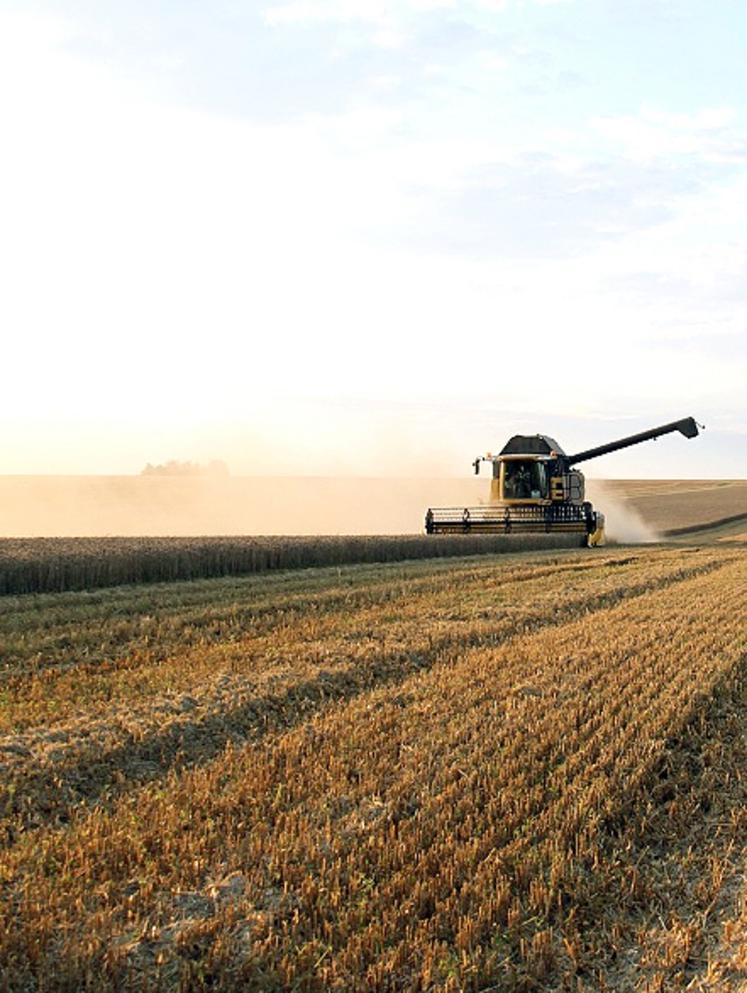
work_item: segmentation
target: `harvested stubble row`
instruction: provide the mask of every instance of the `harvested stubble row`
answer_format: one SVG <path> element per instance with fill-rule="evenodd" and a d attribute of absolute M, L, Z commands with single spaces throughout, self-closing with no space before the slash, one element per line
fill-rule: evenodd
<path fill-rule="evenodd" d="M 711 555 L 677 553 L 664 554 L 654 565 L 643 555 L 532 565 L 526 562 L 496 572 L 495 565 L 466 565 L 422 578 L 416 565 L 395 583 L 371 584 L 366 594 L 317 596 L 318 611 L 310 609 L 310 600 L 288 625 L 289 598 L 272 624 L 264 613 L 258 630 L 250 629 L 229 643 L 203 644 L 166 659 L 145 661 L 142 653 L 109 666 L 88 660 L 61 670 L 18 665 L 16 673 L 6 679 L 2 723 L 15 731 L 0 738 L 0 753 L 7 748 L 5 777 L 12 787 L 0 805 L 0 830 L 6 837 L 49 820 L 68 817 L 73 806 L 163 773 L 164 765 L 204 762 L 231 741 L 243 740 L 300 722 L 314 709 L 379 686 L 394 687 L 413 673 L 450 660 L 468 647 L 497 644 L 521 632 L 560 622 L 717 567 Z M 461 587 L 457 603 L 453 592 L 455 580 Z M 33 653 L 34 635 L 28 631 L 28 645 Z M 188 698 L 174 695 L 189 690 Z M 46 722 L 56 719 L 51 732 Z"/>
<path fill-rule="evenodd" d="M 288 569 L 359 563 L 577 547 L 582 539 L 577 535 L 530 534 L 518 536 L 494 535 L 295 536 L 219 537 L 185 538 L 0 538 L 0 595 L 36 592 L 90 589 L 122 584 L 170 581 Z"/>
<path fill-rule="evenodd" d="M 346 577 L 351 585 L 339 586 L 339 578 L 327 575 L 327 589 L 276 597 L 268 603 L 258 584 L 228 585 L 225 607 L 217 599 L 225 593 L 222 583 L 212 587 L 213 602 L 194 611 L 177 609 L 156 619 L 138 599 L 132 613 L 118 595 L 116 617 L 107 619 L 110 603 L 103 599 L 87 622 L 56 631 L 46 610 L 23 618 L 23 630 L 13 634 L 0 616 L 10 648 L 5 672 L 0 671 L 4 699 L 0 727 L 9 730 L 101 709 L 110 716 L 113 705 L 124 704 L 128 711 L 142 698 L 152 705 L 154 693 L 198 688 L 199 692 L 231 672 L 244 676 L 277 671 L 300 678 L 302 666 L 375 662 L 398 651 L 420 657 L 441 646 L 453 650 L 477 642 L 493 642 L 541 623 L 556 623 L 561 616 L 583 612 L 720 565 L 711 552 L 662 552 L 654 563 L 642 552 L 579 561 L 574 558 L 532 564 L 520 558 L 496 572 L 496 560 L 480 564 L 465 559 L 448 568 L 388 567 L 385 580 L 358 582 L 354 569 Z"/>
<path fill-rule="evenodd" d="M 682 736 L 708 696 L 740 674 L 747 653 L 746 564 L 740 554 L 693 553 L 693 568 L 678 571 L 661 551 L 652 558 L 649 591 L 633 575 L 641 560 L 562 577 L 558 590 L 586 592 L 631 569 L 628 596 L 601 596 L 586 609 L 563 611 L 564 597 L 547 597 L 533 616 L 516 611 L 513 627 L 491 640 L 487 633 L 504 587 L 458 581 L 440 594 L 421 628 L 461 623 L 485 625 L 476 641 L 462 632 L 442 645 L 421 672 L 403 671 L 394 684 L 361 686 L 351 699 L 316 703 L 317 712 L 257 741 L 234 747 L 199 768 L 179 769 L 96 810 L 81 810 L 67 827 L 42 827 L 21 836 L 0 861 L 3 916 L 0 925 L 0 952 L 7 989 L 35 989 L 44 975 L 47 989 L 108 989 L 181 988 L 341 990 L 581 989 L 604 942 L 595 927 L 600 903 L 619 896 L 621 854 L 613 848 L 616 827 L 642 810 L 675 735 Z M 313 646 L 318 653 L 340 624 L 342 639 L 387 631 L 400 653 L 406 638 L 416 639 L 423 600 L 406 618 L 406 597 L 372 608 L 347 629 L 341 613 Z M 530 581 L 508 588 L 528 605 L 540 590 Z M 360 666 L 375 665 L 377 655 L 369 643 Z"/>
<path fill-rule="evenodd" d="M 452 591 L 455 583 L 503 585 L 546 579 L 561 572 L 569 577 L 629 564 L 645 555 L 642 550 L 580 556 L 564 552 L 536 557 L 513 555 L 501 560 L 500 574 L 496 575 L 496 562 L 491 556 L 414 561 L 388 565 L 354 565 L 246 577 L 200 580 L 187 583 L 158 584 L 52 594 L 9 596 L 0 599 L 0 637 L 4 649 L 0 661 L 0 675 L 25 669 L 103 661 L 137 651 L 167 657 L 169 651 L 266 631 L 281 629 L 334 612 L 347 614 L 359 607 L 373 607 L 393 602 L 397 610 L 404 600 L 421 591 L 428 596 Z M 682 561 L 682 550 L 669 551 L 666 561 Z"/>

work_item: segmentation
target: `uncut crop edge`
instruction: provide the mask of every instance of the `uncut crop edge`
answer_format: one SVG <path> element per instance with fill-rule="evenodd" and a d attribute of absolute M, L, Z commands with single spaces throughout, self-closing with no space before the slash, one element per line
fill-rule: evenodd
<path fill-rule="evenodd" d="M 400 561 L 411 559 L 449 557 L 580 547 L 580 535 L 533 534 L 529 535 L 375 536 L 345 536 L 198 538 L 5 539 L 0 542 L 0 595 L 79 590 L 138 583 L 151 583 L 246 574 L 275 570 Z"/>

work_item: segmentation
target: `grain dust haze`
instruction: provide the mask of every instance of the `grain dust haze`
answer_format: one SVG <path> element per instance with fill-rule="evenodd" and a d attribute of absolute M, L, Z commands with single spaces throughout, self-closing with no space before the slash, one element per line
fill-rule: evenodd
<path fill-rule="evenodd" d="M 490 481 L 483 477 L 368 478 L 351 476 L 234 476 L 225 478 L 146 476 L 18 476 L 0 476 L 0 536 L 15 537 L 130 536 L 404 534 L 422 533 L 426 508 L 472 506 L 487 502 Z M 604 481 L 587 479 L 587 496 L 606 515 L 608 539 L 626 543 L 655 543 L 666 529 L 747 513 L 747 484 L 743 481 Z"/>
<path fill-rule="evenodd" d="M 226 479 L 130 476 L 0 476 L 0 534 L 8 537 L 137 535 L 168 536 L 251 534 L 402 534 L 422 532 L 425 510 L 430 506 L 471 506 L 487 498 L 486 480 L 329 477 L 230 477 Z"/>

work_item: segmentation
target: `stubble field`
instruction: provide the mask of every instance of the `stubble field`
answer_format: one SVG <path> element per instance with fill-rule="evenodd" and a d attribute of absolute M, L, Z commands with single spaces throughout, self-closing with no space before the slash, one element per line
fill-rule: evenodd
<path fill-rule="evenodd" d="M 747 839 L 747 679 L 747 549 L 738 536 L 712 544 L 554 551 L 339 567 L 0 599 L 0 759 L 3 785 L 0 800 L 0 988 L 11 990 L 585 990 L 737 990 L 746 975 L 740 951 L 743 858 Z"/>

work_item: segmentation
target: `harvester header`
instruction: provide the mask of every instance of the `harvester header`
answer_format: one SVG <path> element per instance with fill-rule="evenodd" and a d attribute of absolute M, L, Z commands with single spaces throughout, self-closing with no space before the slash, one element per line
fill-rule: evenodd
<path fill-rule="evenodd" d="M 569 456 L 551 436 L 540 434 L 530 436 L 518 435 L 511 437 L 497 456 L 489 455 L 476 458 L 473 464 L 476 475 L 483 461 L 493 464 L 489 504 L 465 508 L 430 508 L 426 514 L 425 529 L 428 534 L 464 532 L 494 533 L 560 532 L 579 535 L 579 544 L 597 545 L 604 543 L 604 515 L 584 499 L 584 475 L 573 467 L 578 464 L 674 432 L 679 432 L 687 438 L 697 437 L 699 425 L 691 416 Z"/>

